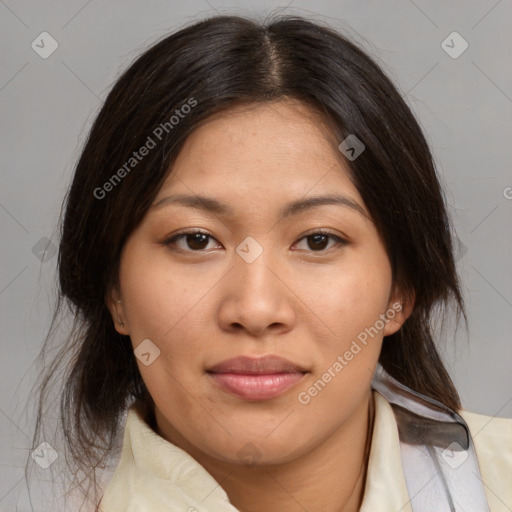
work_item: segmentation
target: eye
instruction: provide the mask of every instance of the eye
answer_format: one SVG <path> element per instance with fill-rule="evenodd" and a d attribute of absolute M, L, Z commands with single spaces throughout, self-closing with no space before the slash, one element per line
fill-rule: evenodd
<path fill-rule="evenodd" d="M 215 240 L 209 233 L 198 230 L 183 232 L 165 240 L 163 244 L 167 246 L 176 246 L 180 250 L 186 252 L 198 252 L 203 251 L 207 248 L 209 239 Z M 178 242 L 184 242 L 180 245 Z"/>
<path fill-rule="evenodd" d="M 315 232 L 308 234 L 299 240 L 299 242 L 306 239 L 307 243 L 308 249 L 314 252 L 324 252 L 330 241 L 336 242 L 328 248 L 331 248 L 336 245 L 341 246 L 348 245 L 348 241 L 340 237 L 329 231 L 324 230 L 320 230 Z"/>
<path fill-rule="evenodd" d="M 185 252 L 201 252 L 208 249 L 208 244 L 210 240 L 217 240 L 207 232 L 197 230 L 193 230 L 180 233 L 169 238 L 163 241 L 163 245 L 176 247 L 179 250 Z M 335 242 L 328 249 L 336 245 L 343 246 L 349 243 L 346 240 L 329 231 L 323 230 L 318 230 L 303 237 L 298 241 L 307 240 L 307 250 L 314 252 L 324 252 L 330 241 Z"/>

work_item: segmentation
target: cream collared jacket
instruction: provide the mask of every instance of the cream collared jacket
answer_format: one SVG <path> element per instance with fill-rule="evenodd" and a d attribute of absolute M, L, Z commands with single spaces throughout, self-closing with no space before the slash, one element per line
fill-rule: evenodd
<path fill-rule="evenodd" d="M 105 491 L 99 507 L 100 512 L 235 512 L 239 511 L 229 502 L 227 494 L 208 472 L 187 453 L 156 434 L 132 407 L 128 412 L 120 461 Z M 401 460 L 397 425 L 391 405 L 379 392 L 372 390 L 375 407 L 374 426 L 364 496 L 360 512 L 412 512 L 411 505 Z M 460 415 L 466 422 L 471 432 L 490 512 L 512 512 L 512 420 L 492 417 L 461 411 Z"/>

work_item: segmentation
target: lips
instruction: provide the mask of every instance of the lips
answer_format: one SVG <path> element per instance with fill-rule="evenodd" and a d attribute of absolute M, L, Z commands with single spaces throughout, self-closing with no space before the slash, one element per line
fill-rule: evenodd
<path fill-rule="evenodd" d="M 298 373 L 306 372 L 306 369 L 286 359 L 276 356 L 267 356 L 260 358 L 252 358 L 244 356 L 239 356 L 219 363 L 210 368 L 208 371 L 214 373 L 234 373 L 251 375 L 264 374 L 287 373 Z"/>
<path fill-rule="evenodd" d="M 260 358 L 253 358 L 241 356 L 218 363 L 206 371 L 213 383 L 227 393 L 246 400 L 267 400 L 279 396 L 296 385 L 308 372 L 305 368 L 286 359 L 276 356 L 267 356 Z"/>

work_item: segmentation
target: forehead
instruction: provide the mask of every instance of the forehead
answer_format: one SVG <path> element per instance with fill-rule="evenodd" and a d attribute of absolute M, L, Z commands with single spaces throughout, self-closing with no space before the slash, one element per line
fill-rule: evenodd
<path fill-rule="evenodd" d="M 259 201 L 260 205 L 269 204 L 281 197 L 295 198 L 309 194 L 341 192 L 350 195 L 355 199 L 360 199 L 358 192 L 351 180 L 348 165 L 338 150 L 335 137 L 319 114 L 298 101 L 286 99 L 275 102 L 239 107 L 213 116 L 195 130 L 187 139 L 157 197 L 156 202 L 170 193 L 206 194 L 233 200 Z"/>

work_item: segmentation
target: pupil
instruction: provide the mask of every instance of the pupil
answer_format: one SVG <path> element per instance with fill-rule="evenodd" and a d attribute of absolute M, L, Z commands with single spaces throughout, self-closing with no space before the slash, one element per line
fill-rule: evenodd
<path fill-rule="evenodd" d="M 320 247 L 316 246 L 317 250 L 319 248 L 320 250 L 325 248 L 327 244 L 328 238 L 328 236 L 323 234 L 315 234 L 317 235 L 312 235 L 307 238 L 311 239 L 315 239 L 314 244 L 319 244 L 322 246 Z M 311 244 L 308 244 L 311 249 L 313 249 L 313 247 L 311 247 Z M 323 244 L 321 240 L 323 238 L 324 243 Z"/>

